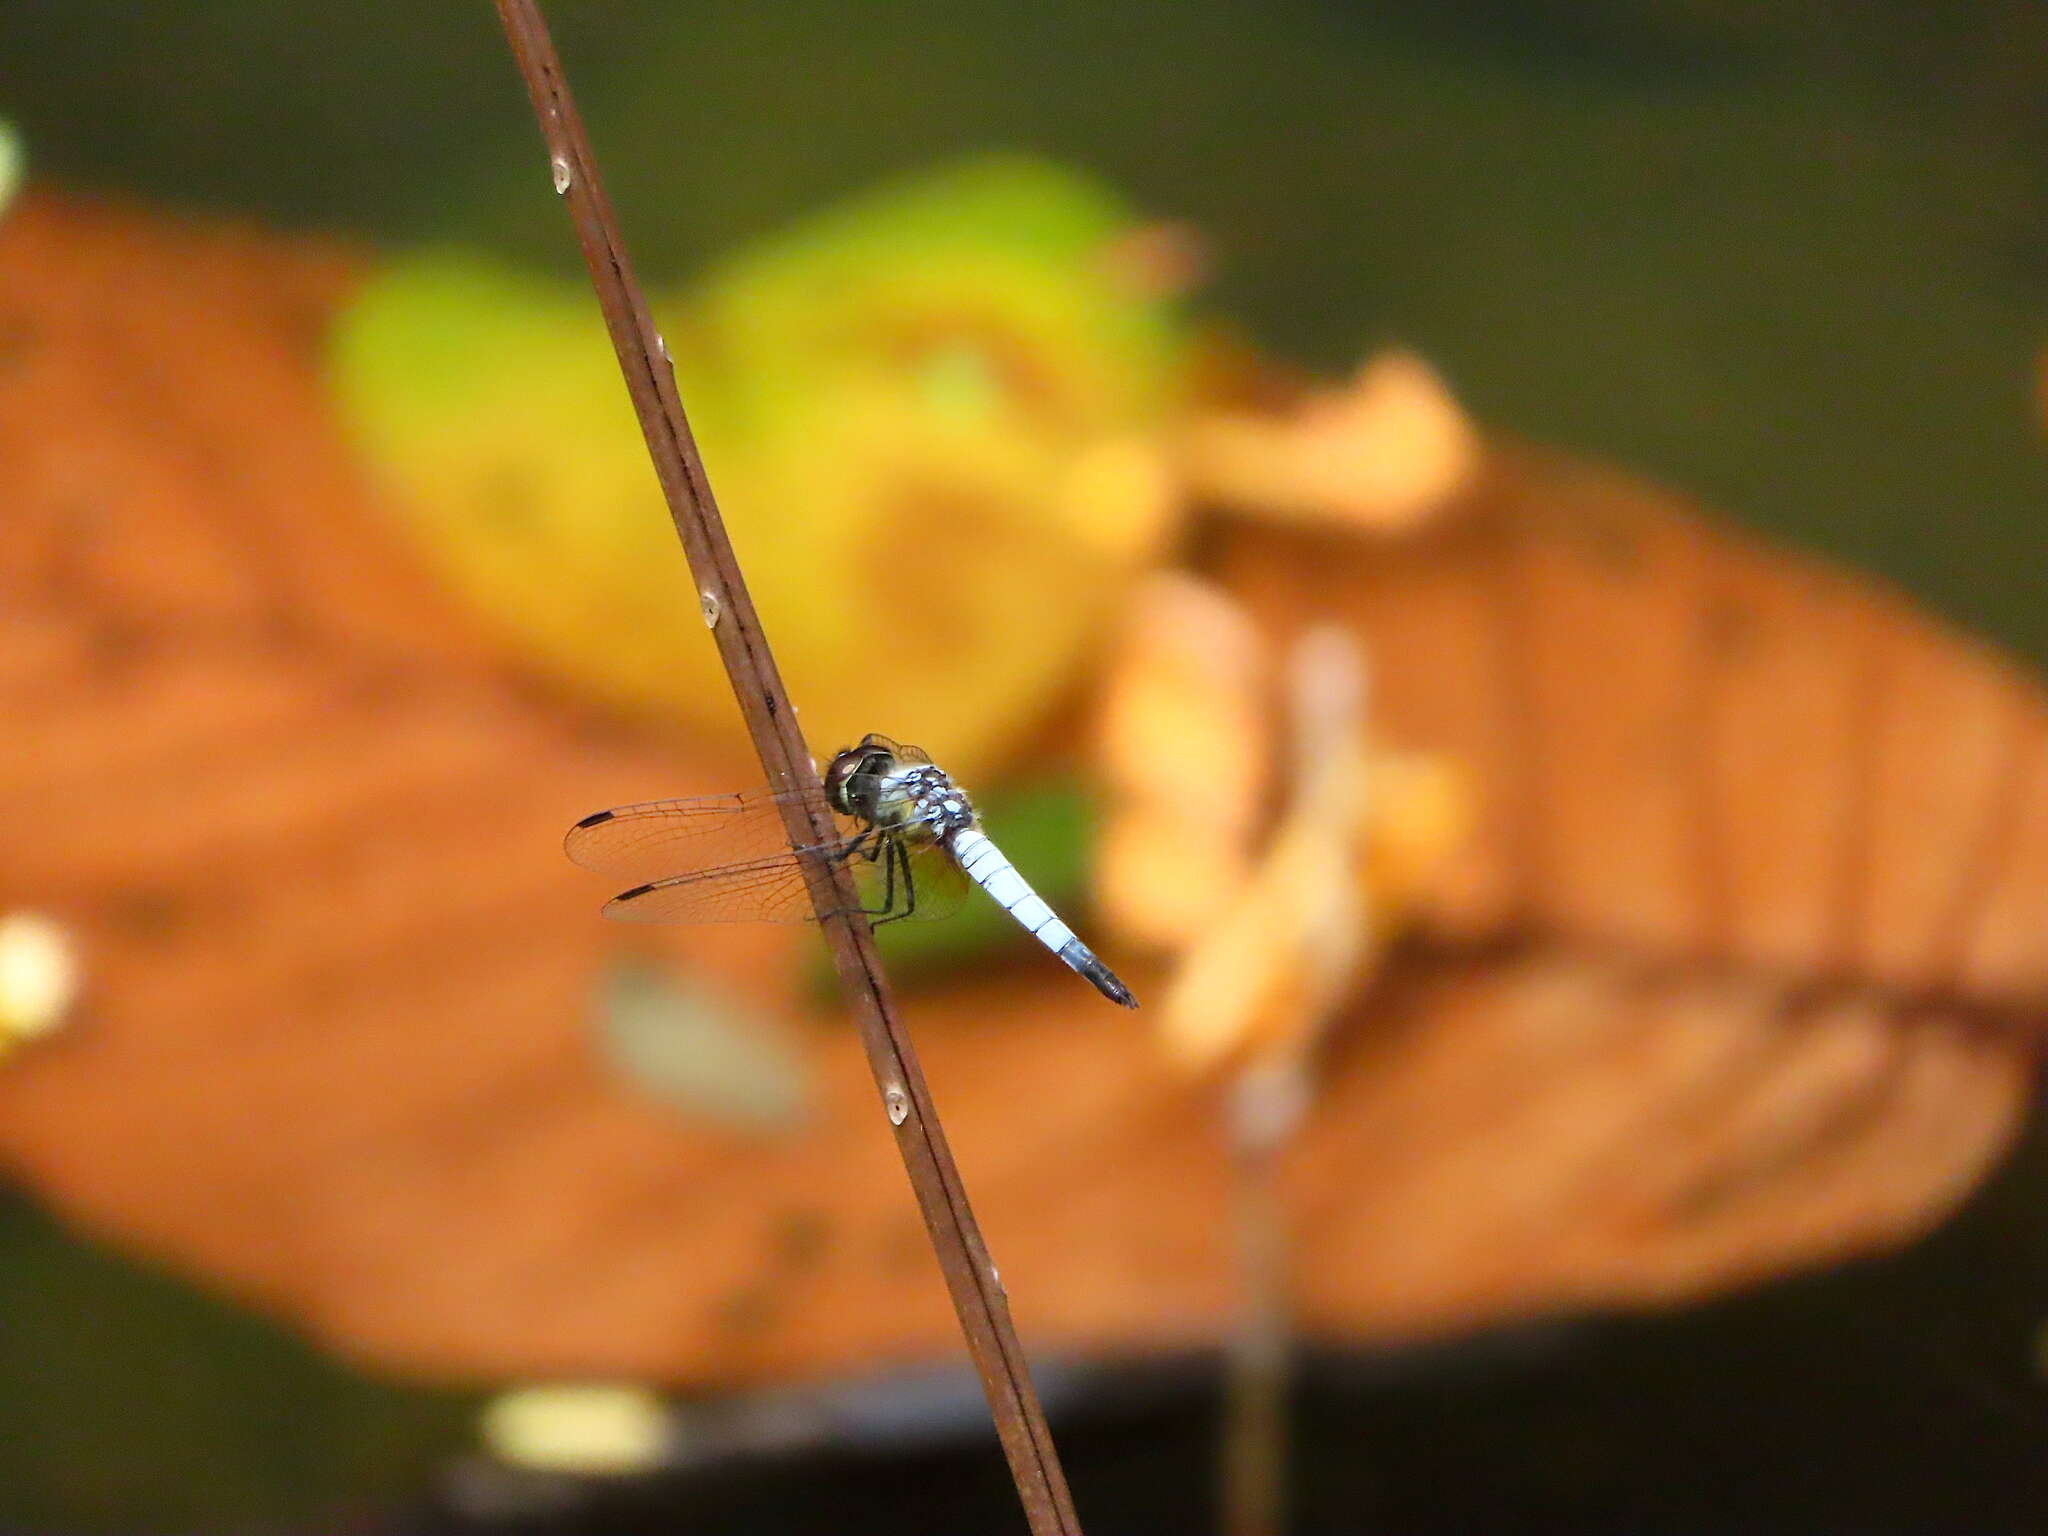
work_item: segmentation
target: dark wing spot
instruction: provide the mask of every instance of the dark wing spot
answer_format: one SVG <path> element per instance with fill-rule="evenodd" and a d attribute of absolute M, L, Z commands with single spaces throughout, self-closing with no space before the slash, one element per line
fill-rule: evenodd
<path fill-rule="evenodd" d="M 630 901 L 654 891 L 658 887 L 656 882 L 641 884 L 619 894 L 614 900 L 621 902 Z"/>
<path fill-rule="evenodd" d="M 591 827 L 605 822 L 614 818 L 615 814 L 614 810 L 605 810 L 587 816 L 576 823 L 574 829 L 581 829 Z"/>

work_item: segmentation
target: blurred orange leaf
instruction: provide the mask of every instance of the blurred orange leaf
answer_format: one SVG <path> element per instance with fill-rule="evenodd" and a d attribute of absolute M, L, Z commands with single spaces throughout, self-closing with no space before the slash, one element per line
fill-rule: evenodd
<path fill-rule="evenodd" d="M 15 730 L 0 772 L 0 911 L 46 911 L 75 938 L 83 975 L 70 1026 L 0 1066 L 0 1159 L 73 1221 L 167 1260 L 385 1367 L 450 1374 L 758 1381 L 959 1347 L 857 1047 L 842 1028 L 790 1029 L 815 1109 L 781 1134 L 677 1111 L 619 1078 L 592 1034 L 605 976 L 625 956 L 714 983 L 766 1018 L 794 1025 L 802 971 L 786 933 L 608 930 L 557 840 L 578 813 L 627 798 L 732 786 L 745 765 L 595 718 L 527 681 L 393 545 L 319 383 L 321 333 L 363 265 L 328 248 L 29 195 L 0 229 L 0 704 Z M 2032 685 L 1883 593 L 1707 528 L 1659 492 L 1560 456 L 1506 447 L 1405 539 L 1240 524 L 1220 534 L 1220 576 L 1276 643 L 1314 622 L 1352 625 L 1374 660 L 1375 717 L 1392 743 L 1471 766 L 1480 831 L 1417 895 L 1428 937 L 1393 953 L 1372 994 L 1344 1008 L 1320 1101 L 1289 1166 L 1308 1246 L 1297 1269 L 1302 1316 L 1328 1339 L 1387 1339 L 1567 1305 L 1653 1303 L 1910 1236 L 1950 1209 L 2007 1141 L 2027 1101 L 2048 962 L 2048 718 Z M 920 1002 L 919 1045 L 1021 1322 L 1035 1346 L 1126 1350 L 1212 1341 L 1229 1312 L 1224 1150 L 1203 1097 L 1162 1070 L 1144 1032 L 1103 1027 L 1097 1000 L 1038 958 Z"/>

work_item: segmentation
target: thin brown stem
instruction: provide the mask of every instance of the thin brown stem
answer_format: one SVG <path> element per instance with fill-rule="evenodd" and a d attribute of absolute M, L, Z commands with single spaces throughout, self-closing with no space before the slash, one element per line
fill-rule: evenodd
<path fill-rule="evenodd" d="M 1244 1066 L 1230 1086 L 1224 1112 L 1231 1156 L 1235 1264 L 1239 1288 L 1238 1313 L 1226 1342 L 1222 1433 L 1220 1451 L 1222 1530 L 1225 1536 L 1279 1536 L 1287 1522 L 1287 1473 L 1293 1342 L 1290 1304 L 1291 1236 L 1280 1175 L 1280 1158 L 1297 1133 L 1311 1091 L 1307 1056 L 1291 1048 Z"/>
<path fill-rule="evenodd" d="M 1285 1522 L 1287 1408 L 1290 1380 L 1290 1319 L 1282 1296 L 1286 1243 L 1271 1149 L 1237 1150 L 1233 1170 L 1240 1311 L 1226 1343 L 1221 1463 L 1222 1528 L 1226 1536 L 1277 1536 Z"/>
<path fill-rule="evenodd" d="M 783 790 L 815 782 L 815 770 L 735 557 L 678 394 L 671 366 L 626 253 L 558 56 L 535 0 L 495 0 L 546 143 L 552 182 L 567 204 L 646 443 L 735 696 L 771 787 Z M 994 1265 L 987 1252 L 907 1032 L 895 1012 L 866 919 L 848 912 L 858 906 L 845 868 L 814 859 L 806 864 L 813 901 L 973 1360 L 981 1379 L 1030 1529 L 1037 1536 L 1079 1536 L 1080 1528 Z M 833 832 L 809 797 L 790 797 L 782 810 L 792 847 L 821 845 Z"/>

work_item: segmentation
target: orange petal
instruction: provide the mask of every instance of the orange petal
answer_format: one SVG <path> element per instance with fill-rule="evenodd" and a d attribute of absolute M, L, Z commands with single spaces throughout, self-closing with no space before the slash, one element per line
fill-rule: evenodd
<path fill-rule="evenodd" d="M 1480 461 L 1478 434 L 1439 375 L 1420 356 L 1391 350 L 1368 362 L 1345 390 L 1310 395 L 1285 416 L 1219 412 L 1196 424 L 1186 446 L 1190 475 L 1197 492 L 1237 513 L 1264 520 L 1322 524 L 1377 531 L 1405 530 L 1424 519 L 1467 483 Z"/>
<path fill-rule="evenodd" d="M 1186 942 L 1212 917 L 1218 902 L 1243 876 L 1271 764 L 1263 695 L 1263 644 L 1250 622 L 1226 595 L 1189 575 L 1163 574 L 1150 578 L 1133 596 L 1125 635 L 1110 661 L 1100 736 L 1101 773 L 1112 793 L 1097 857 L 1097 893 L 1107 923 L 1131 943 L 1173 948 Z"/>

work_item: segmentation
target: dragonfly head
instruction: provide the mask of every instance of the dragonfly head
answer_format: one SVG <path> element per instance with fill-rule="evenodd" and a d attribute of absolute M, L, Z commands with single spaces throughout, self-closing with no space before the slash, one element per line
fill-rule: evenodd
<path fill-rule="evenodd" d="M 897 767 L 896 753 L 872 735 L 856 746 L 844 749 L 835 755 L 824 777 L 824 790 L 829 803 L 840 813 L 872 822 L 879 819 L 882 780 Z"/>

